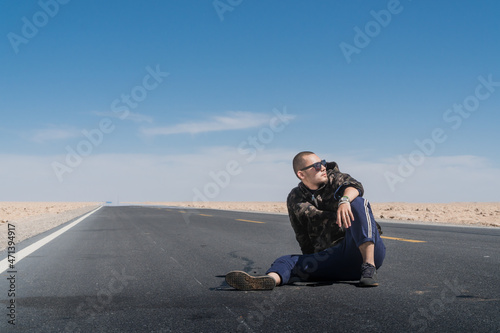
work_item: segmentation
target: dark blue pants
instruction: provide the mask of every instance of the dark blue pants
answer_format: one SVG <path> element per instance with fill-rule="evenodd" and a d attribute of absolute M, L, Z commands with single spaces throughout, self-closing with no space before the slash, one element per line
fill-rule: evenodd
<path fill-rule="evenodd" d="M 313 254 L 297 255 L 289 255 L 283 256 L 277 259 L 266 273 L 274 272 L 280 275 L 282 281 L 281 284 L 287 284 L 299 281 L 342 281 L 359 280 L 361 275 L 361 267 L 363 260 L 359 248 L 360 245 L 366 242 L 373 242 L 375 246 L 374 254 L 375 264 L 377 269 L 382 265 L 385 255 L 385 246 L 380 237 L 371 209 L 370 205 L 367 200 L 361 197 L 357 197 L 351 204 L 351 209 L 355 218 L 350 228 L 346 229 L 345 238 L 335 246 Z"/>

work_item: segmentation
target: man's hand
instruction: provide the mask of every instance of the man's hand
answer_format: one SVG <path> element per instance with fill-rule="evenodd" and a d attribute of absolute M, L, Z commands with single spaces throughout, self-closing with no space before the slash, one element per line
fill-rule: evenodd
<path fill-rule="evenodd" d="M 343 225 L 343 227 L 348 228 L 351 226 L 351 222 L 354 221 L 354 216 L 351 210 L 351 206 L 350 203 L 343 203 L 338 207 L 337 214 L 337 224 L 341 229 Z"/>
<path fill-rule="evenodd" d="M 346 203 L 342 203 L 342 204 L 338 206 L 337 217 L 337 224 L 341 229 L 343 225 L 343 227 L 348 228 L 351 226 L 351 222 L 354 221 L 354 216 L 351 210 L 351 206 L 350 204 L 354 199 L 358 197 L 359 192 L 356 188 L 352 187 L 347 187 L 344 192 L 343 196 L 347 196 L 350 202 Z"/>

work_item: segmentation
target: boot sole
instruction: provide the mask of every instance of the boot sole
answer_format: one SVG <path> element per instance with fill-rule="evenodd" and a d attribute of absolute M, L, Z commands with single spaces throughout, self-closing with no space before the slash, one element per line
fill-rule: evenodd
<path fill-rule="evenodd" d="M 377 287 L 379 285 L 377 281 L 371 278 L 366 278 L 368 279 L 361 279 L 358 285 L 360 287 Z"/>
<path fill-rule="evenodd" d="M 268 276 L 259 276 L 255 277 L 251 276 L 245 272 L 241 271 L 233 271 L 226 274 L 225 281 L 226 279 L 227 284 L 238 290 L 273 290 L 276 284 L 275 281 L 272 277 Z"/>

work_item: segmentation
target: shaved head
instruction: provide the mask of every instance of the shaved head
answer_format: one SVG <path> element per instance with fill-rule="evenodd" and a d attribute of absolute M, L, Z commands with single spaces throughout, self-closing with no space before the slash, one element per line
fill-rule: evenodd
<path fill-rule="evenodd" d="M 293 166 L 294 172 L 297 176 L 297 173 L 300 169 L 305 167 L 305 157 L 311 155 L 315 155 L 315 153 L 310 151 L 304 151 L 299 153 L 294 157 L 293 162 Z"/>

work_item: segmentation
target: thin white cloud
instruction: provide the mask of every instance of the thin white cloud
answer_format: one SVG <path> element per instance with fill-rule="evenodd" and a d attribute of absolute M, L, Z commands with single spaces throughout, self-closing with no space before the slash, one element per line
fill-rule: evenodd
<path fill-rule="evenodd" d="M 153 118 L 150 116 L 138 113 L 135 113 L 128 111 L 124 113 L 106 112 L 102 112 L 96 111 L 92 113 L 98 116 L 112 118 L 118 118 L 122 120 L 127 120 L 132 121 L 136 123 L 153 123 Z"/>
<path fill-rule="evenodd" d="M 29 136 L 32 141 L 39 143 L 43 143 L 51 141 L 55 141 L 64 140 L 70 139 L 78 137 L 82 135 L 81 131 L 73 127 L 67 126 L 51 126 L 50 128 L 34 130 Z"/>
<path fill-rule="evenodd" d="M 288 193 L 299 181 L 293 174 L 291 162 L 296 150 L 267 149 L 257 152 L 255 156 L 238 151 L 235 147 L 228 146 L 175 155 L 131 154 L 97 154 L 84 157 L 81 164 L 64 175 L 64 181 L 60 184 L 51 165 L 55 161 L 65 164 L 66 156 L 44 156 L 0 155 L 0 173 L 7 175 L 2 184 L 4 190 L 0 195 L 0 201 L 114 201 L 118 197 L 123 201 L 203 201 L 205 197 L 211 201 L 285 201 Z M 340 169 L 363 183 L 365 190 L 365 197 L 372 202 L 449 202 L 456 201 L 499 202 L 500 198 L 497 190 L 500 186 L 500 168 L 484 158 L 476 156 L 442 156 L 430 157 L 410 176 L 396 186 L 396 191 L 392 192 L 383 173 L 387 171 L 397 172 L 399 160 L 367 161 L 360 157 L 345 156 L 323 157 L 338 162 Z M 176 191 L 165 191 L 166 187 Z"/>
<path fill-rule="evenodd" d="M 160 127 L 142 128 L 141 133 L 147 136 L 168 135 L 187 133 L 194 134 L 209 132 L 235 130 L 253 128 L 262 126 L 268 123 L 270 119 L 270 115 L 266 114 L 240 111 L 233 111 L 219 116 L 214 116 L 205 121 L 195 122 L 190 122 L 182 123 L 171 126 Z"/>

